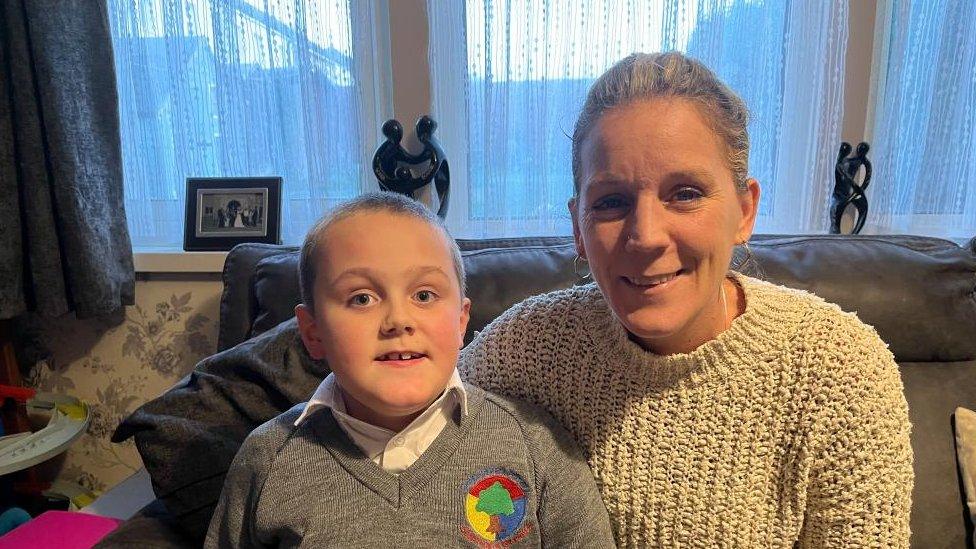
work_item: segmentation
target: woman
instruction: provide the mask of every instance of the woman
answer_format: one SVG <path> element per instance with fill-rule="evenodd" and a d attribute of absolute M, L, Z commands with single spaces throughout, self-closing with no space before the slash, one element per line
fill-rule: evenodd
<path fill-rule="evenodd" d="M 734 248 L 750 238 L 757 211 L 760 185 L 746 175 L 748 157 L 747 112 L 744 103 L 701 63 L 674 52 L 632 55 L 607 71 L 591 88 L 572 137 L 575 196 L 569 202 L 578 254 L 588 265 L 595 283 L 530 298 L 496 319 L 463 351 L 462 372 L 471 383 L 546 407 L 577 437 L 599 482 L 620 547 L 700 546 L 705 547 L 908 547 L 910 497 L 913 478 L 907 407 L 894 358 L 872 328 L 811 294 L 781 287 L 728 271 Z"/>

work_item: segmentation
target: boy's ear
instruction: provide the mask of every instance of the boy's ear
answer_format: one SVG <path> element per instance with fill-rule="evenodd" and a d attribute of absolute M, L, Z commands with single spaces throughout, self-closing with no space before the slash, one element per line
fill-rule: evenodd
<path fill-rule="evenodd" d="M 301 337 L 308 353 L 314 359 L 319 360 L 325 358 L 325 346 L 318 334 L 318 326 L 312 309 L 303 304 L 299 304 L 294 308 Z"/>
<path fill-rule="evenodd" d="M 468 298 L 463 298 L 461 312 L 459 323 L 459 348 L 464 346 L 463 340 L 470 318 L 470 312 L 471 300 Z"/>

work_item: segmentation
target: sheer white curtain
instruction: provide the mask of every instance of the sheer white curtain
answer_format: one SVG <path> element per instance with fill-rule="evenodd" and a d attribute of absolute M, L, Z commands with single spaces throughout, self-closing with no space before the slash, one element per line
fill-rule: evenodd
<path fill-rule="evenodd" d="M 868 192 L 870 210 L 864 232 L 921 234 L 966 240 L 976 235 L 976 1 L 930 0 L 923 2 L 895 0 L 891 4 L 886 31 L 889 37 L 873 130 L 874 173 Z"/>
<path fill-rule="evenodd" d="M 373 1 L 355 0 L 112 0 L 108 1 L 119 91 L 125 183 L 125 206 L 134 248 L 182 246 L 185 179 L 191 176 L 283 176 L 282 237 L 285 243 L 297 243 L 318 216 L 337 202 L 376 186 L 370 167 L 370 153 L 376 146 L 382 121 L 390 117 L 389 82 L 374 60 L 381 41 L 375 34 Z"/>
<path fill-rule="evenodd" d="M 428 1 L 431 37 L 430 54 L 434 116 L 440 124 L 439 135 L 452 163 L 452 203 L 448 223 L 457 236 L 474 237 L 532 234 L 570 234 L 570 223 L 565 204 L 572 192 L 569 136 L 589 84 L 610 65 L 634 51 L 682 50 L 704 61 L 744 98 L 753 113 L 751 174 L 762 182 L 764 192 L 758 229 L 765 232 L 811 232 L 827 230 L 827 209 L 843 107 L 844 55 L 847 39 L 847 0 L 742 1 L 738 0 L 472 0 L 453 2 Z"/>

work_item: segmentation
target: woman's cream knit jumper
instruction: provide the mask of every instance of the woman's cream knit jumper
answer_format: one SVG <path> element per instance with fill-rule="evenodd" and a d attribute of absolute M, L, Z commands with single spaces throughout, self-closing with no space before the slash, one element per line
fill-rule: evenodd
<path fill-rule="evenodd" d="M 907 406 L 897 368 L 889 351 L 872 328 L 813 295 L 735 275 L 746 296 L 747 310 L 720 336 L 687 354 L 664 356 L 649 353 L 631 341 L 594 284 L 532 297 L 496 319 L 464 350 L 461 361 L 462 376 L 485 389 L 538 404 L 553 413 L 578 439 L 599 482 L 620 547 L 792 547 L 798 539 L 801 547 L 908 547 L 910 499 L 913 477 Z"/>

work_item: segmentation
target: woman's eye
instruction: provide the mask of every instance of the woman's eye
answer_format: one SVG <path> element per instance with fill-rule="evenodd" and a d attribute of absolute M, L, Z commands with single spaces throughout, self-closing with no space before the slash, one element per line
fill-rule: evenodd
<path fill-rule="evenodd" d="M 703 195 L 700 190 L 690 187 L 686 187 L 680 189 L 672 195 L 672 200 L 676 202 L 688 202 L 696 200 L 702 197 Z"/>
<path fill-rule="evenodd" d="M 357 306 L 366 306 L 371 304 L 374 300 L 373 296 L 364 293 L 360 293 L 353 296 L 350 300 L 350 304 Z"/>
<path fill-rule="evenodd" d="M 592 205 L 592 210 L 601 211 L 617 209 L 627 206 L 625 200 L 619 196 L 610 196 L 599 199 Z"/>
<path fill-rule="evenodd" d="M 426 303 L 430 302 L 434 300 L 436 296 L 432 291 L 428 290 L 421 290 L 416 293 L 415 297 L 419 302 Z"/>

